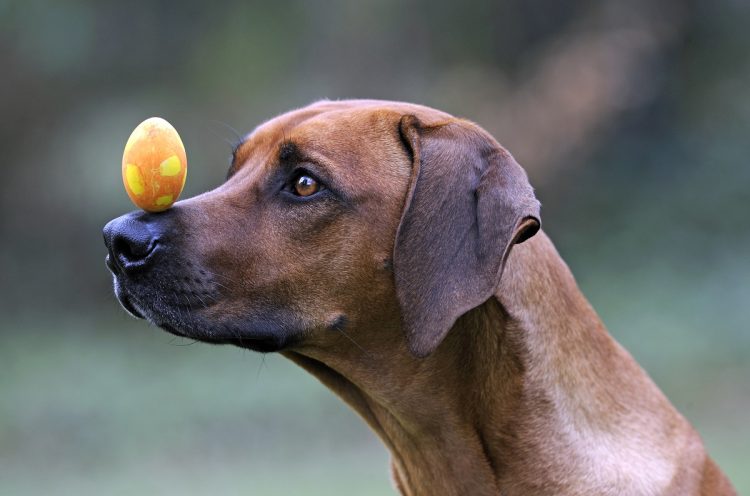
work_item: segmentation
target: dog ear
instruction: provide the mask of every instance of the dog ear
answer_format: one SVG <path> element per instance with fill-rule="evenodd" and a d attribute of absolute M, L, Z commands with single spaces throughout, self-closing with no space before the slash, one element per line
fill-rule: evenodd
<path fill-rule="evenodd" d="M 409 348 L 415 356 L 426 357 L 437 347 L 460 316 L 488 300 L 497 288 L 505 261 L 513 244 L 520 243 L 534 235 L 540 228 L 539 205 L 524 171 L 508 152 L 481 128 L 465 121 L 454 121 L 432 126 L 423 126 L 415 116 L 403 116 L 400 121 L 400 134 L 413 158 L 410 184 L 395 241 L 393 258 L 396 291 Z"/>

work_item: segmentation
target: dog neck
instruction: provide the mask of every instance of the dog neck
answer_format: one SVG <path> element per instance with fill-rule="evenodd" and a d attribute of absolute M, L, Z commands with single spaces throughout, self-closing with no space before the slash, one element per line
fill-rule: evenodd
<path fill-rule="evenodd" d="M 343 342 L 340 349 L 308 349 L 284 354 L 314 375 L 356 409 L 392 452 L 395 484 L 404 495 L 582 494 L 593 491 L 605 494 L 646 493 L 669 486 L 675 478 L 674 453 L 685 452 L 686 440 L 672 434 L 690 428 L 636 363 L 608 334 L 545 235 L 541 233 L 512 251 L 495 298 L 462 316 L 436 351 L 424 359 L 413 359 L 406 348 L 396 325 L 356 333 L 358 346 Z"/>

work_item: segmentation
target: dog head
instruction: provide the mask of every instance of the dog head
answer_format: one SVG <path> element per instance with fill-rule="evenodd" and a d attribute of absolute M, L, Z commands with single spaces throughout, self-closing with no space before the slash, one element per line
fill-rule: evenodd
<path fill-rule="evenodd" d="M 461 314 L 489 300 L 496 288 L 511 246 L 532 236 L 539 228 L 539 206 L 523 170 L 499 144 L 478 126 L 432 109 L 408 104 L 372 101 L 322 102 L 282 115 L 260 126 L 237 146 L 226 182 L 214 190 L 180 202 L 161 214 L 133 212 L 109 222 L 104 230 L 108 266 L 113 273 L 115 292 L 124 309 L 175 334 L 213 343 L 229 343 L 261 351 L 278 351 L 313 342 L 323 346 L 336 329 L 354 333 L 394 322 L 404 330 L 407 345 L 417 357 L 431 353 Z"/>

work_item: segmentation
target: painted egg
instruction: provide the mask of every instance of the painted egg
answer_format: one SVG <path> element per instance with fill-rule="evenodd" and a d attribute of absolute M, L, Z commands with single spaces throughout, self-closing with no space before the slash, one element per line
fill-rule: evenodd
<path fill-rule="evenodd" d="M 134 130 L 126 143 L 122 161 L 122 176 L 126 192 L 136 206 L 148 212 L 158 212 L 168 209 L 178 198 L 184 186 L 187 172 L 187 162 L 185 149 L 179 135 L 173 126 L 162 118 L 152 117 L 139 124 Z"/>

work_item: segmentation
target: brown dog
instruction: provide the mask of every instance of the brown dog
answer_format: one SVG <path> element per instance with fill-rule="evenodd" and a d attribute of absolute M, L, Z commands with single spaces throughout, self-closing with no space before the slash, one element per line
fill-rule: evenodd
<path fill-rule="evenodd" d="M 316 376 L 358 412 L 392 452 L 394 481 L 403 495 L 734 495 L 733 487 L 705 452 L 700 438 L 631 357 L 608 334 L 547 237 L 540 231 L 539 206 L 523 170 L 491 136 L 474 124 L 422 106 L 377 101 L 322 102 L 279 116 L 256 129 L 236 150 L 228 180 L 217 189 L 179 203 L 163 214 L 132 213 L 111 221 L 104 229 L 116 294 L 126 309 L 178 335 L 213 343 L 227 343 L 262 351 L 278 351 Z"/>

